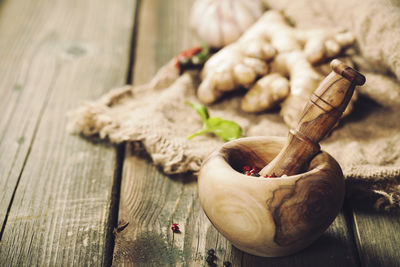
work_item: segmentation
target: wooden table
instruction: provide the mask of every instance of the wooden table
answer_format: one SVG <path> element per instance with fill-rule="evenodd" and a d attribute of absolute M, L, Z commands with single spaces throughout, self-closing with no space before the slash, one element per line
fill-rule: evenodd
<path fill-rule="evenodd" d="M 180 51 L 198 43 L 188 28 L 188 13 L 193 1 L 177 0 L 108 0 L 1 0 L 0 5 L 0 197 L 0 266 L 98 266 L 102 265 L 167 266 L 205 266 L 206 250 L 215 248 L 219 266 L 226 260 L 237 266 L 400 266 L 400 235 L 399 216 L 369 212 L 355 207 L 350 203 L 346 203 L 342 212 L 324 235 L 310 247 L 292 256 L 281 258 L 261 258 L 246 254 L 235 248 L 215 230 L 202 211 L 197 197 L 196 178 L 190 175 L 166 176 L 156 168 L 138 143 L 116 146 L 94 139 L 90 140 L 68 134 L 65 129 L 67 121 L 66 114 L 83 100 L 96 99 L 111 88 L 129 83 L 140 84 L 149 80 L 157 69 Z M 171 222 L 178 222 L 182 233 L 174 235 L 170 229 Z"/>

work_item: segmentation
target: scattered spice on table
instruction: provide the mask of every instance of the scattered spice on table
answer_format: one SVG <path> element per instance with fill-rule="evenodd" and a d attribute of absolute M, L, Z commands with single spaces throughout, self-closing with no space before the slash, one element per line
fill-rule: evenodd
<path fill-rule="evenodd" d="M 174 233 L 180 233 L 180 231 L 179 227 L 177 223 L 172 223 L 171 229 L 173 232 Z"/>
<path fill-rule="evenodd" d="M 213 249 L 209 249 L 207 252 L 208 255 L 214 255 L 215 254 L 215 250 Z"/>
<path fill-rule="evenodd" d="M 209 266 L 218 266 L 215 264 L 215 260 L 217 259 L 217 256 L 215 254 L 215 250 L 213 249 L 209 249 L 207 252 L 207 254 L 206 261 Z M 219 267 L 230 267 L 232 266 L 230 262 L 229 261 L 225 261 L 222 263 L 224 264 Z"/>
<path fill-rule="evenodd" d="M 210 249 L 207 251 L 208 257 L 207 255 L 206 261 L 209 266 L 214 266 L 215 264 L 214 262 L 217 258 L 215 254 L 215 250 L 214 249 Z"/>

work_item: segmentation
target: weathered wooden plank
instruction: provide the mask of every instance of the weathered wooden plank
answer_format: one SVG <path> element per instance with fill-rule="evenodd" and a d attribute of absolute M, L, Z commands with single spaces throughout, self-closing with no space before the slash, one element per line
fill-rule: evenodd
<path fill-rule="evenodd" d="M 357 258 L 353 240 L 342 213 L 334 223 L 322 237 L 309 248 L 293 256 L 282 258 L 264 258 L 252 256 L 242 252 L 231 245 L 224 237 L 219 234 L 206 217 L 200 206 L 197 195 L 197 187 L 195 177 L 190 175 L 166 176 L 155 167 L 142 147 L 137 144 L 128 144 L 125 155 L 120 197 L 119 216 L 119 226 L 116 231 L 113 265 L 118 266 L 206 266 L 205 257 L 208 249 L 215 248 L 218 259 L 216 263 L 220 265 L 226 260 L 231 262 L 235 266 L 357 266 Z M 135 84 L 141 84 L 149 81 L 159 67 L 183 49 L 198 44 L 188 28 L 188 13 L 192 1 L 176 0 L 167 1 L 157 0 L 147 0 L 142 2 L 139 13 L 138 30 L 135 64 L 133 76 Z M 180 223 L 181 233 L 174 235 L 170 229 L 172 222 Z"/>
<path fill-rule="evenodd" d="M 121 191 L 118 225 L 115 242 L 113 265 L 118 266 L 123 265 L 146 266 L 179 266 L 189 258 L 191 262 L 195 262 L 198 267 L 203 263 L 202 255 L 204 251 L 197 251 L 196 247 L 203 250 L 203 244 L 198 245 L 199 236 L 216 235 L 215 231 L 207 231 L 210 227 L 208 220 L 203 215 L 197 219 L 199 208 L 196 192 L 196 182 L 194 178 L 182 176 L 168 177 L 159 172 L 157 168 L 153 166 L 142 148 L 137 145 L 129 144 L 126 150 Z M 181 234 L 173 234 L 170 228 L 172 222 L 178 223 L 182 232 Z"/>
<path fill-rule="evenodd" d="M 119 228 L 115 242 L 113 265 L 135 264 L 135 266 L 145 266 L 161 264 L 173 266 L 178 265 L 186 258 L 193 258 L 194 262 L 202 264 L 202 259 L 197 251 L 192 249 L 197 241 L 196 235 L 204 235 L 206 232 L 200 231 L 190 240 L 187 236 L 184 240 L 181 235 L 173 235 L 169 229 L 171 222 L 178 222 L 181 226 L 182 232 L 186 216 L 197 216 L 199 208 L 197 199 L 196 182 L 192 176 L 188 182 L 183 175 L 172 179 L 159 172 L 149 159 L 144 159 L 147 155 L 137 146 L 131 144 L 127 146 L 121 188 L 119 211 Z M 133 77 L 134 84 L 142 84 L 148 82 L 158 69 L 180 51 L 197 43 L 196 38 L 191 38 L 190 29 L 181 25 L 188 25 L 188 15 L 180 12 L 188 12 L 193 1 L 172 0 L 174 1 L 147 0 L 141 1 L 140 5 Z M 201 224 L 207 230 L 208 220 L 203 216 L 203 220 L 191 220 Z M 193 223 L 188 225 L 198 231 L 197 225 Z M 186 212 L 181 212 L 183 207 Z M 173 239 L 174 243 L 169 242 Z"/>
<path fill-rule="evenodd" d="M 352 217 L 355 236 L 362 266 L 379 267 L 393 267 L 400 266 L 400 217 L 398 213 L 380 213 L 368 211 L 359 208 L 355 208 Z"/>
<path fill-rule="evenodd" d="M 133 83 L 136 85 L 147 83 L 153 77 L 157 70 L 180 52 L 195 45 L 199 45 L 200 41 L 192 34 L 189 28 L 189 11 L 194 0 L 171 0 L 167 1 L 153 0 L 141 1 L 138 19 L 138 30 L 136 39 L 135 60 L 133 68 Z"/>
<path fill-rule="evenodd" d="M 129 62 L 130 44 L 136 0 L 110 1 L 102 0 L 66 0 L 58 1 L 44 0 L 30 1 L 16 0 L 2 2 L 0 10 L 0 76 L 0 98 L 1 128 L 0 153 L 1 223 L 5 223 L 1 233 L 0 260 L 2 266 L 37 265 L 47 266 L 78 265 L 99 265 L 110 262 L 110 258 L 106 258 L 111 235 L 108 234 L 112 189 L 116 166 L 116 150 L 113 146 L 91 142 L 66 133 L 66 113 L 77 106 L 84 99 L 94 99 L 113 87 L 125 84 Z M 12 203 L 9 213 L 7 208 Z"/>
<path fill-rule="evenodd" d="M 258 257 L 250 257 L 246 255 L 242 265 L 247 266 L 333 266 L 358 266 L 358 259 L 350 231 L 346 223 L 345 217 L 342 212 L 323 235 L 314 243 L 309 247 L 302 251 L 294 255 L 283 258 L 266 259 Z"/>
<path fill-rule="evenodd" d="M 35 5 L 30 2 L 21 7 L 16 5 L 10 1 L 2 2 L 0 10 L 0 55 L 2 59 L 0 63 L 0 112 L 1 116 L 0 125 L 0 200 L 2 204 L 0 207 L 0 225 L 2 228 L 7 211 L 10 202 L 32 140 L 37 122 L 37 119 L 40 115 L 43 104 L 47 102 L 48 96 L 47 91 L 50 87 L 51 80 L 47 80 L 46 83 L 42 83 L 43 88 L 41 93 L 31 86 L 26 86 L 27 83 L 33 83 L 37 82 L 35 77 L 42 71 L 38 66 L 40 60 L 45 61 L 48 66 L 54 65 L 53 62 L 49 61 L 49 57 L 43 56 L 43 47 L 41 50 L 38 42 L 31 42 L 35 35 L 39 34 L 39 30 L 34 28 L 29 28 L 29 20 L 23 20 L 22 17 L 31 18 L 28 14 L 31 11 L 36 13 Z M 44 24 L 46 18 L 37 15 L 36 19 L 38 23 Z M 55 68 L 48 68 L 49 73 L 54 73 Z M 42 54 L 41 59 L 37 56 L 40 52 Z M 40 36 L 40 40 L 44 40 L 44 36 Z M 34 69 L 30 66 L 36 66 Z"/>

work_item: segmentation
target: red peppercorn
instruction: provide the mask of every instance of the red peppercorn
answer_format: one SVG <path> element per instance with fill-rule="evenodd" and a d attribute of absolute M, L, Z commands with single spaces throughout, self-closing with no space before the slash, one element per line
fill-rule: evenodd
<path fill-rule="evenodd" d="M 244 166 L 243 167 L 243 173 L 247 172 L 251 170 L 251 167 L 247 165 L 246 165 Z"/>
<path fill-rule="evenodd" d="M 274 173 L 270 175 L 267 174 L 263 177 L 268 178 L 275 178 L 276 176 Z"/>
<path fill-rule="evenodd" d="M 176 68 L 180 71 L 180 64 L 181 60 L 185 58 L 188 59 L 192 58 L 195 55 L 201 52 L 202 51 L 202 47 L 192 47 L 192 48 L 182 51 L 176 58 L 175 64 Z"/>
<path fill-rule="evenodd" d="M 202 47 L 194 47 L 190 48 L 182 52 L 181 54 L 186 57 L 191 57 L 196 54 L 200 53 L 202 51 Z"/>
<path fill-rule="evenodd" d="M 173 223 L 171 227 L 171 230 L 175 233 L 180 233 L 180 231 L 179 227 L 177 223 Z"/>
<path fill-rule="evenodd" d="M 251 166 L 246 165 L 244 166 L 243 167 L 243 174 L 250 176 L 254 176 L 256 177 L 260 176 L 258 174 L 258 172 L 261 170 L 255 166 L 249 167 Z"/>

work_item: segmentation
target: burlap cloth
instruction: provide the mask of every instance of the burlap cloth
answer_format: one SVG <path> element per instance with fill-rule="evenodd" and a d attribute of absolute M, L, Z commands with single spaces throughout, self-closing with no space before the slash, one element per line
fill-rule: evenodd
<path fill-rule="evenodd" d="M 322 149 L 331 154 L 340 164 L 346 178 L 348 196 L 372 199 L 376 209 L 390 210 L 400 207 L 400 86 L 397 80 L 400 76 L 400 8 L 389 1 L 363 1 L 347 0 L 338 2 L 329 0 L 311 1 L 279 1 L 266 1 L 271 8 L 284 10 L 287 16 L 299 27 L 305 27 L 317 25 L 339 25 L 347 28 L 356 34 L 360 56 L 354 58 L 362 72 L 366 75 L 367 83 L 360 88 L 360 93 L 368 98 L 362 97 L 358 102 L 353 113 L 342 122 L 321 144 Z M 141 141 L 156 165 L 160 165 L 165 173 L 169 174 L 198 171 L 204 158 L 223 143 L 212 135 L 200 136 L 189 141 L 185 138 L 202 127 L 201 119 L 184 101 L 198 102 L 195 95 L 198 82 L 198 72 L 188 72 L 180 76 L 171 61 L 162 68 L 150 83 L 139 86 L 114 89 L 96 101 L 84 103 L 70 114 L 69 130 L 86 136 L 97 135 L 114 143 L 129 141 Z M 209 107 L 210 116 L 233 120 L 242 127 L 244 136 L 286 136 L 289 131 L 277 111 L 268 113 L 246 114 L 240 110 L 240 91 Z"/>

